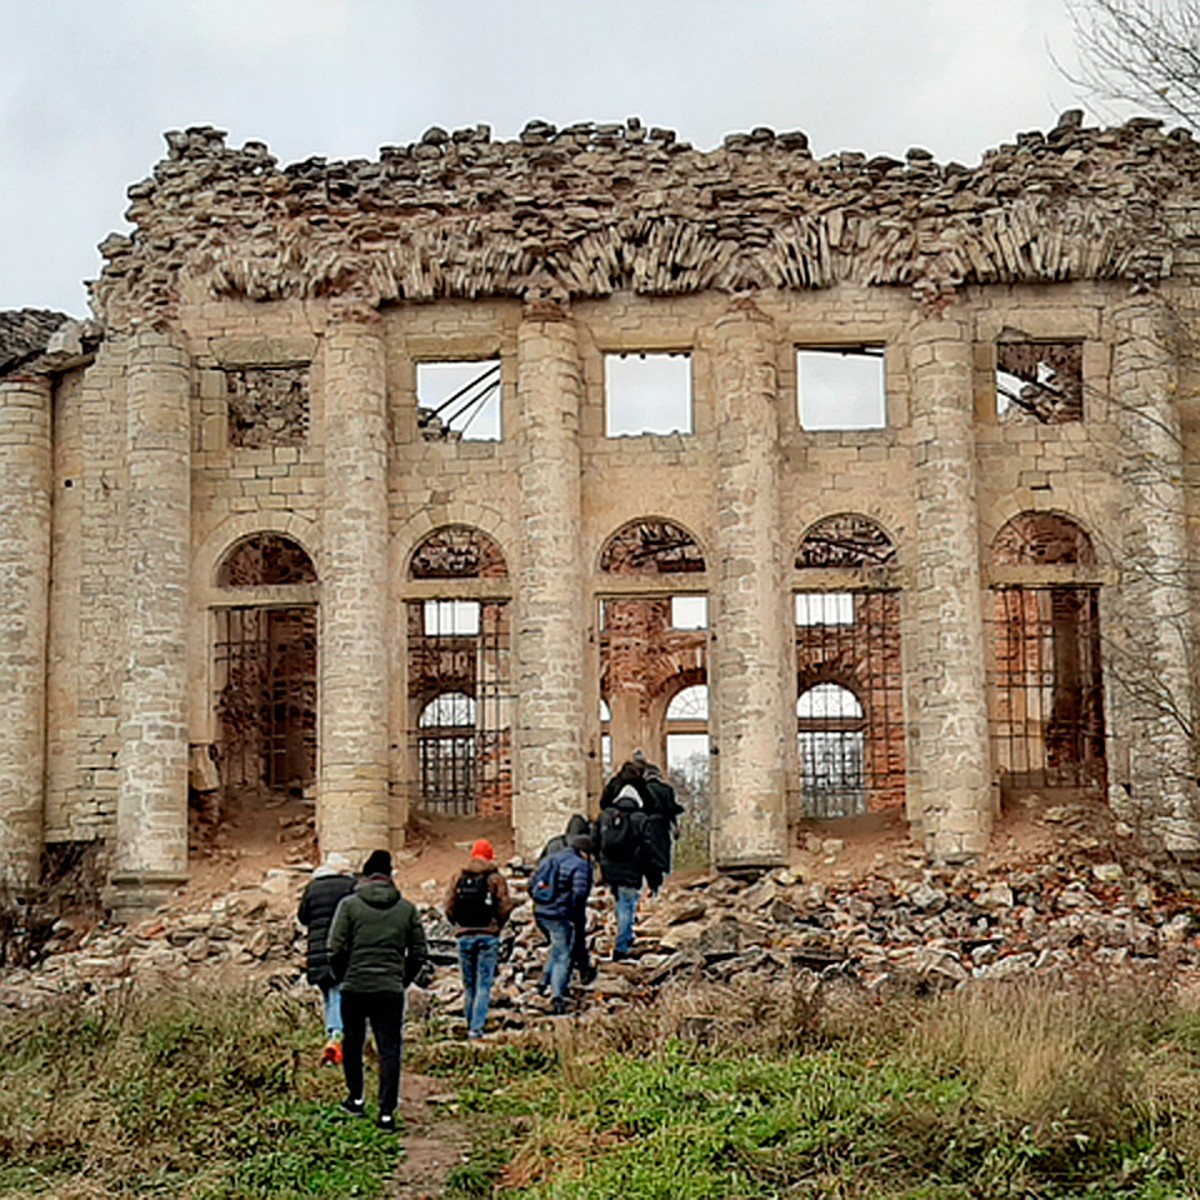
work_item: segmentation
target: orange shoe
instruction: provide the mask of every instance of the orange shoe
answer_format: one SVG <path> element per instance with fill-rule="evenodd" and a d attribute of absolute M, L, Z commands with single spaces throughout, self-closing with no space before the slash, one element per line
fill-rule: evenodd
<path fill-rule="evenodd" d="M 321 1066 L 341 1066 L 343 1059 L 342 1048 L 340 1042 L 330 1042 L 325 1046 L 322 1057 Z"/>

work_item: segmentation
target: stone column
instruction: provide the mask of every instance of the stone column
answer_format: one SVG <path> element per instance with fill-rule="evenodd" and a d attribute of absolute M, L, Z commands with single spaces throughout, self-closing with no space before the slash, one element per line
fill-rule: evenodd
<path fill-rule="evenodd" d="M 579 414 L 582 385 L 575 325 L 566 312 L 550 304 L 528 308 L 518 338 L 519 474 L 523 543 L 516 602 L 516 783 L 513 812 L 518 852 L 530 857 L 552 836 L 563 832 L 571 813 L 584 811 L 588 803 L 584 754 L 585 591 L 580 547 L 582 520 Z"/>
<path fill-rule="evenodd" d="M 161 903 L 186 876 L 188 847 L 188 676 L 187 661 L 190 561 L 190 361 L 186 344 L 169 330 L 143 329 L 130 336 L 127 382 L 126 453 L 128 480 L 126 512 L 127 576 L 127 648 L 120 742 L 114 903 L 119 915 Z"/>
<path fill-rule="evenodd" d="M 325 337 L 325 469 L 324 558 L 321 605 L 320 774 L 318 833 L 321 850 L 346 853 L 357 867 L 373 848 L 390 848 L 389 760 L 388 619 L 388 463 L 385 346 L 379 314 L 364 306 L 346 306 L 335 313 Z"/>
<path fill-rule="evenodd" d="M 0 821 L 0 882 L 19 889 L 37 881 L 43 829 L 45 759 L 46 661 L 50 568 L 52 484 L 51 429 L 52 384 L 48 376 L 24 375 L 6 378 L 0 385 L 0 630 Z"/>
<path fill-rule="evenodd" d="M 780 516 L 777 391 L 774 325 L 750 303 L 737 306 L 717 322 L 714 354 L 718 524 L 713 570 L 716 614 L 710 678 L 716 754 L 712 841 L 715 862 L 719 867 L 760 866 L 786 862 L 789 742 L 795 739 L 795 672 L 786 563 Z"/>
<path fill-rule="evenodd" d="M 986 656 L 979 561 L 971 335 L 965 317 L 951 313 L 937 319 L 920 319 L 909 334 L 916 503 L 916 588 L 908 599 L 914 609 L 916 661 L 909 673 L 910 718 L 915 726 L 915 768 L 909 784 L 915 789 L 926 851 L 935 861 L 965 861 L 985 849 L 993 820 L 988 720 L 985 681 Z"/>
<path fill-rule="evenodd" d="M 1115 621 L 1104 643 L 1113 732 L 1124 750 L 1112 772 L 1113 808 L 1169 853 L 1193 858 L 1200 850 L 1200 796 L 1197 792 L 1197 758 L 1191 732 L 1195 727 L 1194 636 L 1183 468 L 1183 444 L 1177 408 L 1176 337 L 1169 311 L 1156 296 L 1133 296 L 1113 314 L 1114 355 L 1111 387 L 1114 421 L 1120 430 L 1119 446 L 1125 511 L 1117 557 L 1121 571 L 1119 591 L 1105 610 Z"/>

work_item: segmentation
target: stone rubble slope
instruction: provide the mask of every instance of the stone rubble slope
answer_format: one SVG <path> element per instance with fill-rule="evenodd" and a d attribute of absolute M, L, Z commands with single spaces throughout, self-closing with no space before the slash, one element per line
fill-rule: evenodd
<path fill-rule="evenodd" d="M 753 881 L 714 873 L 684 882 L 670 881 L 661 895 L 643 902 L 635 961 L 613 963 L 609 958 L 616 924 L 611 901 L 601 887 L 593 895 L 590 926 L 601 974 L 593 987 L 576 990 L 580 1007 L 597 1012 L 650 1001 L 665 982 L 726 984 L 752 976 L 769 979 L 836 977 L 881 994 L 893 989 L 924 991 L 1047 973 L 1088 975 L 1168 969 L 1181 983 L 1200 979 L 1199 924 L 1192 899 L 1139 868 L 1065 850 L 1006 871 L 925 869 L 916 860 L 881 867 L 863 879 L 827 885 L 803 880 L 796 870 L 779 868 Z M 134 983 L 150 987 L 210 981 L 226 986 L 255 982 L 302 992 L 304 933 L 292 919 L 307 873 L 305 868 L 271 869 L 259 887 L 238 890 L 196 911 L 180 904 L 133 928 L 100 926 L 78 936 L 65 920 L 37 966 L 0 972 L 0 1008 L 35 1008 L 58 997 L 99 997 Z M 494 993 L 494 1026 L 512 1029 L 544 1019 L 547 1005 L 535 992 L 546 954 L 527 902 L 518 907 L 504 937 L 504 954 Z M 454 933 L 436 906 L 442 885 L 430 879 L 416 894 L 437 969 L 427 987 L 410 992 L 412 1018 L 458 1017 L 461 998 Z M 510 880 L 515 895 L 524 897 L 525 877 L 515 872 Z"/>

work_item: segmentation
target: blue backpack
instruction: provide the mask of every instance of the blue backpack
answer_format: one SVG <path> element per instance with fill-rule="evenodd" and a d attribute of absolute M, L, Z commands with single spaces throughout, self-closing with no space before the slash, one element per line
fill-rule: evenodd
<path fill-rule="evenodd" d="M 545 858 L 539 863 L 530 881 L 529 893 L 535 905 L 539 906 L 552 904 L 557 897 L 559 885 L 559 866 L 557 854 Z"/>

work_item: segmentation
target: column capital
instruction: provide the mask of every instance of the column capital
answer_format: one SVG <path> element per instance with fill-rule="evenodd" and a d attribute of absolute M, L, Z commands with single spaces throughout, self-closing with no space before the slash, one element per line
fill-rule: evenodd
<path fill-rule="evenodd" d="M 563 322 L 573 322 L 573 314 L 569 304 L 565 301 L 547 297 L 539 297 L 525 302 L 522 312 L 523 321 L 540 323 Z"/>
<path fill-rule="evenodd" d="M 344 329 L 353 328 L 380 332 L 382 328 L 382 318 L 377 303 L 361 297 L 337 297 L 331 300 L 329 307 L 328 326 L 330 334 Z"/>

